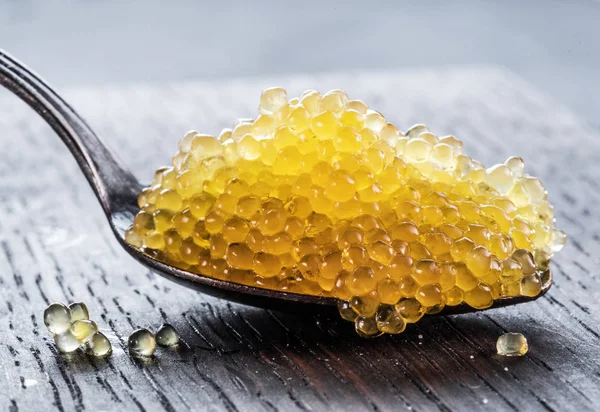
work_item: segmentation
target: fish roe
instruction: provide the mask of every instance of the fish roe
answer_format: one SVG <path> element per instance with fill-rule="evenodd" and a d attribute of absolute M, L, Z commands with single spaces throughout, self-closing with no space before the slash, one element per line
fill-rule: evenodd
<path fill-rule="evenodd" d="M 86 348 L 86 352 L 95 357 L 100 358 L 109 357 L 112 353 L 112 346 L 108 338 L 101 332 L 97 332 L 88 340 L 85 346 Z"/>
<path fill-rule="evenodd" d="M 155 334 L 155 338 L 156 342 L 159 346 L 168 347 L 174 346 L 178 344 L 180 339 L 179 340 L 179 335 L 176 329 L 172 325 L 165 323 L 159 327 Z"/>
<path fill-rule="evenodd" d="M 81 343 L 68 329 L 67 331 L 59 334 L 54 334 L 54 340 L 56 345 L 60 352 L 65 353 L 70 353 L 75 351 L 81 347 Z"/>
<path fill-rule="evenodd" d="M 503 334 L 497 339 L 496 348 L 499 355 L 512 357 L 515 356 L 522 356 L 526 354 L 529 349 L 527 340 L 523 334 L 519 333 L 508 332 Z"/>
<path fill-rule="evenodd" d="M 112 352 L 112 347 L 108 338 L 100 332 L 97 324 L 93 321 L 89 320 L 89 311 L 86 304 L 82 302 L 74 302 L 67 306 L 61 303 L 53 303 L 48 306 L 44 312 L 44 322 L 47 328 L 52 333 L 56 345 L 60 352 L 65 353 L 70 353 L 75 351 L 84 346 L 87 352 L 93 356 L 101 358 L 109 356 Z"/>
<path fill-rule="evenodd" d="M 426 125 L 416 125 L 403 132 L 360 100 L 352 100 L 340 89 L 321 94 L 310 89 L 297 99 L 289 99 L 286 90 L 272 87 L 262 93 L 256 119 L 241 119 L 215 137 L 190 131 L 184 136 L 173 159 L 173 166 L 158 169 L 151 185 L 139 194 L 139 211 L 125 237 L 132 245 L 175 266 L 205 276 L 258 287 L 294 293 L 337 297 L 341 316 L 353 322 L 360 336 L 376 336 L 382 333 L 398 333 L 427 314 L 437 313 L 446 306 L 467 305 L 475 309 L 487 309 L 498 299 L 519 296 L 536 297 L 548 283 L 550 258 L 566 243 L 564 233 L 554 227 L 553 210 L 541 181 L 526 174 L 522 158 L 513 157 L 489 169 L 463 153 L 463 142 L 453 136 L 437 136 Z"/>
<path fill-rule="evenodd" d="M 149 357 L 153 355 L 155 351 L 156 345 L 155 337 L 151 332 L 146 329 L 138 329 L 131 333 L 128 339 L 128 349 L 130 354 L 134 357 L 140 358 Z"/>
<path fill-rule="evenodd" d="M 69 330 L 71 323 L 71 313 L 68 307 L 61 303 L 51 303 L 45 310 L 43 315 L 44 323 L 49 332 L 56 335 L 61 334 Z"/>
<path fill-rule="evenodd" d="M 81 302 L 75 302 L 68 305 L 70 312 L 70 317 L 72 322 L 80 320 L 89 320 L 89 311 L 85 303 Z"/>
<path fill-rule="evenodd" d="M 82 344 L 83 344 L 90 340 L 94 334 L 98 332 L 98 328 L 97 324 L 93 321 L 87 320 L 77 320 L 71 324 L 70 329 L 71 334 Z"/>

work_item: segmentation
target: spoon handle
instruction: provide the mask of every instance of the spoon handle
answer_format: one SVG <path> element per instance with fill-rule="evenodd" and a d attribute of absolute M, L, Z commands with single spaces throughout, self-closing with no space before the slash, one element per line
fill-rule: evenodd
<path fill-rule="evenodd" d="M 101 203 L 104 211 L 109 218 L 113 213 L 129 210 L 135 206 L 135 200 L 141 187 L 135 177 L 122 164 L 82 118 L 55 92 L 39 77 L 24 65 L 4 51 L 0 49 L 0 84 L 16 95 L 30 106 L 48 123 L 70 150 Z"/>

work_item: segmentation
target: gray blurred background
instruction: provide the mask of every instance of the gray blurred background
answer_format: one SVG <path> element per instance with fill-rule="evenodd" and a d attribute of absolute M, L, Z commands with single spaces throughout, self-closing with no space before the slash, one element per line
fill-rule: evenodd
<path fill-rule="evenodd" d="M 58 87 L 112 83 L 151 82 L 256 76 L 305 72 L 390 70 L 447 65 L 495 64 L 507 68 L 572 109 L 594 126 L 599 126 L 600 98 L 600 0 L 494 1 L 490 0 L 428 1 L 345 1 L 301 0 L 292 1 L 260 0 L 196 1 L 188 0 L 0 0 L 0 46 L 24 61 Z"/>

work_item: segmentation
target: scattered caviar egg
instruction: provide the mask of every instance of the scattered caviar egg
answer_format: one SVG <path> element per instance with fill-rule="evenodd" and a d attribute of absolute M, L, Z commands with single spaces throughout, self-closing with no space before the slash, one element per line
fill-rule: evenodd
<path fill-rule="evenodd" d="M 71 334 L 82 344 L 87 342 L 94 334 L 98 332 L 98 328 L 97 324 L 93 321 L 87 320 L 77 320 L 71 324 L 70 329 Z"/>
<path fill-rule="evenodd" d="M 54 340 L 56 345 L 60 352 L 65 353 L 70 353 L 75 351 L 81 346 L 81 342 L 68 330 L 62 333 L 54 335 Z"/>
<path fill-rule="evenodd" d="M 112 352 L 112 347 L 106 336 L 99 332 L 97 324 L 93 321 L 89 320 L 89 312 L 87 306 L 82 302 L 74 302 L 66 306 L 60 303 L 54 303 L 49 306 L 44 313 L 44 321 L 48 329 L 54 336 L 55 343 L 60 352 L 65 353 L 70 353 L 75 351 L 84 345 L 87 352 L 92 355 L 98 357 L 104 357 L 109 356 Z"/>
<path fill-rule="evenodd" d="M 159 168 L 151 186 L 142 190 L 137 200 L 141 209 L 124 236 L 130 244 L 185 270 L 232 282 L 280 291 L 338 298 L 341 317 L 355 323 L 356 330 L 362 337 L 402 332 L 407 325 L 450 306 L 464 305 L 476 310 L 490 308 L 496 299 L 540 296 L 551 283 L 549 267 L 552 256 L 564 246 L 565 234 L 554 226 L 554 212 L 542 182 L 528 175 L 523 159 L 514 156 L 497 166 L 487 167 L 465 154 L 462 141 L 453 136 L 439 136 L 425 125 L 416 124 L 404 132 L 361 100 L 351 99 L 341 89 L 322 93 L 310 89 L 297 98 L 290 98 L 285 90 L 274 86 L 261 94 L 255 119 L 240 119 L 215 137 L 190 131 L 181 139 L 171 167 Z"/>
<path fill-rule="evenodd" d="M 156 347 L 156 342 L 154 337 L 152 333 L 146 329 L 138 329 L 131 334 L 128 339 L 128 349 L 131 355 L 135 357 L 149 357 L 153 355 Z"/>
<path fill-rule="evenodd" d="M 161 325 L 157 331 L 155 335 L 156 344 L 163 347 L 169 347 L 177 345 L 179 342 L 179 336 L 177 330 L 171 325 L 166 323 Z"/>
<path fill-rule="evenodd" d="M 89 320 L 89 311 L 86 305 L 82 302 L 75 302 L 70 304 L 69 303 L 70 317 L 72 322 L 80 320 Z"/>
<path fill-rule="evenodd" d="M 71 325 L 71 315 L 68 307 L 60 303 L 53 303 L 48 306 L 44 312 L 43 319 L 44 317 L 44 323 L 46 327 L 51 333 L 56 334 L 61 334 L 67 331 Z"/>
<path fill-rule="evenodd" d="M 112 352 L 112 346 L 108 338 L 101 332 L 97 332 L 88 340 L 85 346 L 86 352 L 95 357 L 99 358 L 103 358 L 109 356 Z"/>
<path fill-rule="evenodd" d="M 527 353 L 529 348 L 527 340 L 524 335 L 518 333 L 514 333 L 510 332 L 502 335 L 497 339 L 496 348 L 499 355 L 512 357 L 515 356 L 522 356 Z"/>

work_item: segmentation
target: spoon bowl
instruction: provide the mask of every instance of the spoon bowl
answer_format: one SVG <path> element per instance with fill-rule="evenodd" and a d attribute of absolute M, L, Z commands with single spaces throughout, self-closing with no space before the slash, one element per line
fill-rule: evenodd
<path fill-rule="evenodd" d="M 316 312 L 328 315 L 337 313 L 338 298 L 289 293 L 249 286 L 213 278 L 190 272 L 165 264 L 126 242 L 124 236 L 125 230 L 130 227 L 139 208 L 137 204 L 137 197 L 143 187 L 81 117 L 54 91 L 39 77 L 24 65 L 0 49 L 0 84 L 24 101 L 42 117 L 53 129 L 67 146 L 75 158 L 99 200 L 113 232 L 121 245 L 133 258 L 156 273 L 172 281 L 215 297 L 252 306 L 298 313 Z M 552 277 L 543 286 L 540 294 L 534 297 L 508 297 L 495 300 L 491 308 L 507 306 L 535 300 L 545 294 L 552 285 Z M 454 306 L 446 306 L 438 315 L 444 315 L 473 312 L 477 311 L 464 303 Z"/>

